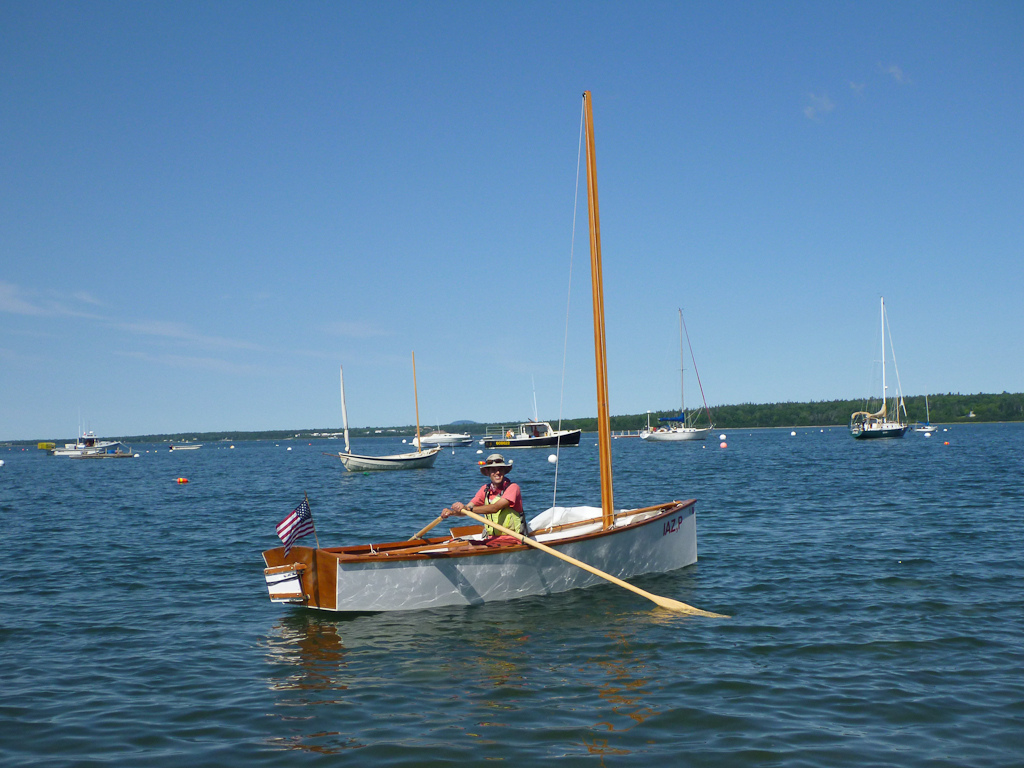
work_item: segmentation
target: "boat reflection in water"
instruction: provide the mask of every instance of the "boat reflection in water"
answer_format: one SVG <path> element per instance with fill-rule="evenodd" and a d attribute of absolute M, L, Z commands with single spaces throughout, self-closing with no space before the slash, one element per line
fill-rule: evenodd
<path fill-rule="evenodd" d="M 360 748 L 367 761 L 409 758 L 426 748 L 441 762 L 465 753 L 467 739 L 485 757 L 527 733 L 544 733 L 545 753 L 572 756 L 631 754 L 636 736 L 626 734 L 662 713 L 659 664 L 637 641 L 655 624 L 688 622 L 686 618 L 666 612 L 622 610 L 630 598 L 592 592 L 531 599 L 477 609 L 456 608 L 405 614 L 378 614 L 346 619 L 325 619 L 308 611 L 279 618 L 266 638 L 267 687 L 274 698 L 267 714 L 280 722 L 268 748 L 334 754 Z M 554 688 L 560 691 L 538 710 L 538 691 Z M 583 646 L 574 641 L 582 634 L 590 638 Z M 424 711 L 424 701 L 433 702 L 431 711 Z M 564 724 L 555 728 L 552 718 Z"/>

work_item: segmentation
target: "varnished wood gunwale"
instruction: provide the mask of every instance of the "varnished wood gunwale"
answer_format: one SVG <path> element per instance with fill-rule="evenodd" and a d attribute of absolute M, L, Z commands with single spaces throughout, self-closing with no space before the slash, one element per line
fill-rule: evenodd
<path fill-rule="evenodd" d="M 296 593 L 277 593 L 272 596 L 272 600 L 297 600 L 299 599 L 306 600 L 308 596 L 301 592 Z"/>
<path fill-rule="evenodd" d="M 333 603 L 336 598 L 337 563 L 354 564 L 427 560 L 443 558 L 478 557 L 531 549 L 527 545 L 519 544 L 498 547 L 472 546 L 451 550 L 435 551 L 454 540 L 450 538 L 438 537 L 410 549 L 407 541 L 354 545 L 315 550 L 295 546 L 291 552 L 304 563 L 312 552 L 316 552 L 317 567 L 313 575 L 322 582 L 320 601 Z M 558 547 L 571 543 L 609 536 L 656 522 L 695 505 L 696 499 L 675 501 L 634 510 L 626 510 L 616 514 L 617 519 L 662 509 L 661 513 L 619 528 L 606 529 L 548 542 L 548 546 Z M 542 529 L 541 533 L 553 532 L 601 522 L 601 516 L 566 524 L 549 529 Z M 282 547 L 262 553 L 269 566 L 275 554 L 283 553 Z M 303 585 L 311 592 L 306 581 L 307 575 L 303 575 Z M 323 595 L 325 587 L 331 591 Z"/>
<path fill-rule="evenodd" d="M 265 568 L 264 571 L 266 575 L 270 575 L 292 571 L 300 572 L 307 570 L 307 565 L 300 563 L 294 563 L 278 566 Z"/>

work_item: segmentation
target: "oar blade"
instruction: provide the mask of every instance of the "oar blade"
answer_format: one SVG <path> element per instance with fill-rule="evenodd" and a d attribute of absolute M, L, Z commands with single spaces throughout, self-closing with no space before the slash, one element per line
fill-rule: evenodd
<path fill-rule="evenodd" d="M 680 601 L 647 593 L 650 599 L 658 606 L 678 613 L 713 618 L 731 618 L 727 615 L 721 614 L 708 611 L 694 607 Z"/>

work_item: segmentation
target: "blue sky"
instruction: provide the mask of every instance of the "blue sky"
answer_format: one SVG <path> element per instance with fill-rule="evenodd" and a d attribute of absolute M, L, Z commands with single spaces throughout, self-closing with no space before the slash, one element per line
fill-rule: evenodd
<path fill-rule="evenodd" d="M 542 419 L 596 414 L 584 186 L 573 231 L 581 92 L 593 92 L 602 230 L 611 412 L 618 415 L 679 406 L 677 306 L 683 309 L 709 404 L 865 397 L 876 390 L 879 296 L 885 296 L 904 393 L 1024 390 L 1024 139 L 1024 4 L 1006 3 L 63 3 L 2 1 L 0 14 L 0 439 L 71 438 L 80 421 L 101 435 L 340 426 L 338 366 L 344 364 L 349 417 L 356 427 L 414 422 L 411 352 L 416 351 L 420 422 L 523 420 L 533 415 L 533 386 Z M 687 405 L 700 400 L 690 376 Z"/>

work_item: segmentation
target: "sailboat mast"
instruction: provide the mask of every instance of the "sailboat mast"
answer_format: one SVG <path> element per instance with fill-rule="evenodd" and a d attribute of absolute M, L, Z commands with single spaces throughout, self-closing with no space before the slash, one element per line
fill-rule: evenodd
<path fill-rule="evenodd" d="M 614 520 L 613 490 L 611 460 L 611 438 L 607 380 L 607 369 L 603 301 L 603 282 L 601 260 L 600 230 L 595 149 L 591 92 L 585 91 L 583 95 L 586 129 L 587 182 L 591 260 L 592 296 L 595 344 L 595 363 L 596 369 L 600 475 L 603 523 L 604 530 L 612 527 Z"/>
<path fill-rule="evenodd" d="M 683 418 L 683 427 L 687 426 L 686 420 L 685 407 L 684 371 L 685 369 L 683 347 L 683 339 L 682 316 L 681 308 L 679 308 L 679 334 L 680 356 L 681 390 L 681 415 Z"/>
<path fill-rule="evenodd" d="M 420 429 L 418 407 L 418 396 L 416 383 L 415 354 L 413 350 L 412 355 L 412 361 L 414 384 L 414 394 L 416 423 L 416 447 L 418 452 L 422 452 L 422 444 L 420 438 Z"/>
<path fill-rule="evenodd" d="M 340 382 L 341 406 L 342 410 L 345 448 L 345 453 L 350 453 L 349 431 L 343 377 L 343 368 L 339 366 Z"/>
<path fill-rule="evenodd" d="M 883 399 L 882 408 L 883 418 L 887 418 L 887 394 L 885 370 L 885 320 L 884 297 L 881 297 L 881 344 L 882 366 L 882 381 Z"/>

